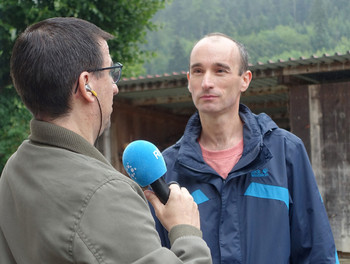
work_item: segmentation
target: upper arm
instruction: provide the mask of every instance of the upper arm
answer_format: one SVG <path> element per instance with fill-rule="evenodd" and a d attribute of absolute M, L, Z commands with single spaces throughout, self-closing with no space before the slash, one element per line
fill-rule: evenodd
<path fill-rule="evenodd" d="M 93 194 L 87 203 L 80 221 L 77 227 L 75 239 L 80 240 L 84 243 L 75 240 L 73 252 L 81 252 L 81 246 L 96 258 L 101 260 L 101 264 L 109 260 L 118 261 L 121 263 L 131 263 L 157 249 L 161 248 L 160 241 L 154 226 L 154 222 L 149 210 L 148 205 L 140 191 L 136 191 L 129 183 L 122 180 L 111 180 L 100 186 Z M 76 253 L 75 258 L 80 258 Z"/>

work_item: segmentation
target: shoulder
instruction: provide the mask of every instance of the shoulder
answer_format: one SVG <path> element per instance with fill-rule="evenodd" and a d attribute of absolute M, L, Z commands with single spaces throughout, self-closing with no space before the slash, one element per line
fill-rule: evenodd
<path fill-rule="evenodd" d="M 171 157 L 171 158 L 175 156 L 178 152 L 180 148 L 182 141 L 183 137 L 181 137 L 176 143 L 170 146 L 163 150 L 162 154 L 164 157 L 165 158 Z"/>
<path fill-rule="evenodd" d="M 292 133 L 284 129 L 278 128 L 266 134 L 263 138 L 263 143 L 275 157 L 284 157 L 288 163 L 288 161 L 292 163 L 297 161 L 304 162 L 309 160 L 307 151 L 303 142 L 299 137 Z"/>
<path fill-rule="evenodd" d="M 291 147 L 296 147 L 304 145 L 302 141 L 298 136 L 287 130 L 279 127 L 271 118 L 271 117 L 264 113 L 256 114 L 251 113 L 247 110 L 244 110 L 248 113 L 246 118 L 253 132 L 254 131 L 260 131 L 256 133 L 256 135 L 260 134 L 265 142 L 274 143 L 284 143 Z"/>
<path fill-rule="evenodd" d="M 283 141 L 287 144 L 297 147 L 298 146 L 303 145 L 303 141 L 297 136 L 289 131 L 286 130 L 281 128 L 275 128 L 277 129 L 273 129 L 270 134 L 268 132 L 266 137 L 270 137 L 275 140 L 278 140 Z"/>

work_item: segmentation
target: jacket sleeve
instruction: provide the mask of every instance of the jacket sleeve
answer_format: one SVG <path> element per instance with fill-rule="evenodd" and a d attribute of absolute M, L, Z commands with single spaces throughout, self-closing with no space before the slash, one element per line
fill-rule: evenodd
<path fill-rule="evenodd" d="M 290 140 L 287 139 L 286 145 L 287 151 L 287 166 L 288 172 L 289 190 L 291 198 L 290 216 L 291 250 L 291 263 L 299 264 L 308 263 L 314 264 L 323 263 L 327 263 L 331 264 L 338 263 L 335 245 L 331 229 L 323 202 L 317 186 L 316 180 L 306 151 L 304 146 L 300 139 Z"/>
<path fill-rule="evenodd" d="M 191 226 L 177 226 L 172 229 L 170 233 L 174 240 L 170 250 L 161 246 L 158 234 L 146 200 L 141 189 L 137 186 L 127 179 L 113 179 L 102 184 L 87 200 L 86 207 L 81 210 L 82 216 L 75 228 L 75 233 L 72 246 L 72 253 L 77 263 L 165 263 L 169 264 L 174 263 L 211 263 L 210 251 L 203 239 L 202 240 L 200 230 Z"/>
<path fill-rule="evenodd" d="M 162 246 L 164 247 L 171 248 L 169 237 L 169 233 L 168 232 L 162 225 L 157 217 L 156 217 L 154 209 L 152 205 L 150 204 L 149 204 L 151 212 L 155 222 L 155 226 L 161 241 Z"/>

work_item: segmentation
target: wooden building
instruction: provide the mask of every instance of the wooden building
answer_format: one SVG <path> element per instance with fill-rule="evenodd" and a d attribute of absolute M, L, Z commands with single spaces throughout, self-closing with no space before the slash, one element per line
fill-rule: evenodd
<path fill-rule="evenodd" d="M 315 56 L 308 58 L 290 59 L 286 61 L 269 62 L 249 66 L 254 76 L 249 89 L 242 95 L 241 102 L 247 105 L 255 113 L 266 112 L 281 127 L 291 131 L 302 139 L 307 149 L 328 214 L 336 242 L 337 248 L 341 254 L 350 254 L 350 74 L 350 52 L 346 54 L 324 55 L 320 57 Z M 118 85 L 120 91 L 114 100 L 114 110 L 111 120 L 111 128 L 106 132 L 99 142 L 101 148 L 105 155 L 117 169 L 123 171 L 121 160 L 123 151 L 127 144 L 138 139 L 150 140 L 161 150 L 177 141 L 181 136 L 188 119 L 195 111 L 187 85 L 186 72 L 170 74 L 124 79 Z"/>

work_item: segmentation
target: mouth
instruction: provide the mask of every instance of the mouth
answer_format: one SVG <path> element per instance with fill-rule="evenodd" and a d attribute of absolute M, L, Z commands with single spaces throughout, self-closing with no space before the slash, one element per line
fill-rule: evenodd
<path fill-rule="evenodd" d="M 217 97 L 218 96 L 210 94 L 206 94 L 199 97 L 202 99 L 207 99 L 205 100 L 212 99 L 213 99 Z"/>

